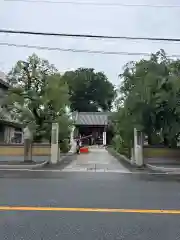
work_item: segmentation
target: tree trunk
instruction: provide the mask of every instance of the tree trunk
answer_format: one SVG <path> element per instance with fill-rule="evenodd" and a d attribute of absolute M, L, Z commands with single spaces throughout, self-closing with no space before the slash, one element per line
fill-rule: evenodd
<path fill-rule="evenodd" d="M 164 146 L 170 147 L 169 146 L 169 142 L 168 138 L 164 136 Z"/>
<path fill-rule="evenodd" d="M 32 162 L 32 141 L 29 139 L 25 139 L 24 142 L 24 162 Z"/>
<path fill-rule="evenodd" d="M 171 147 L 173 148 L 177 148 L 177 142 L 176 138 L 173 138 L 171 141 Z"/>
<path fill-rule="evenodd" d="M 148 145 L 152 145 L 152 137 L 150 133 L 148 133 Z"/>

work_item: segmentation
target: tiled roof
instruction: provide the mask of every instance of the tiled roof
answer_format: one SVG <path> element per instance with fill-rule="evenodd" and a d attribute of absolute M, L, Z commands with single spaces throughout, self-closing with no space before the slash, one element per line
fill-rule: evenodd
<path fill-rule="evenodd" d="M 108 125 L 108 116 L 111 114 L 108 112 L 74 112 L 72 116 L 74 121 L 75 121 L 76 126 L 77 125 Z"/>

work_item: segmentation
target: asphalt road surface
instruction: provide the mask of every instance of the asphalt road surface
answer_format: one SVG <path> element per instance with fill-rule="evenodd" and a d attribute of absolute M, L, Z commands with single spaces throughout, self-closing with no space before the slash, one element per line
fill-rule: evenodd
<path fill-rule="evenodd" d="M 159 174 L 143 173 L 119 172 L 71 172 L 48 170 L 44 171 L 4 171 L 0 171 L 0 239 L 27 240 L 52 240 L 56 239 L 69 240 L 106 240 L 125 239 L 130 240 L 134 239 L 141 240 L 174 240 L 180 239 L 180 176 L 170 176 Z"/>

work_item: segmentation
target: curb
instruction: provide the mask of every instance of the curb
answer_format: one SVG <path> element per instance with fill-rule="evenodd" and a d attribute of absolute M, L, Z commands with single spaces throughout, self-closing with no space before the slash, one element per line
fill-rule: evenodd
<path fill-rule="evenodd" d="M 122 160 L 130 164 L 131 165 L 132 165 L 131 162 L 131 160 L 126 157 L 127 156 L 122 155 L 116 151 L 112 148 L 108 148 L 107 146 L 106 150 L 112 155 L 117 158 L 119 159 L 117 160 Z"/>
<path fill-rule="evenodd" d="M 127 168 L 130 170 L 132 170 L 134 167 L 135 166 L 131 164 L 130 159 L 129 159 L 125 156 L 120 154 L 117 152 L 112 148 L 107 147 L 106 149 L 110 155 L 112 155 L 114 157 L 122 164 Z"/>
<path fill-rule="evenodd" d="M 21 169 L 25 170 L 34 169 L 38 169 L 44 167 L 48 162 L 46 161 L 38 164 L 24 165 L 19 165 L 21 164 L 17 165 L 12 165 L 14 164 L 10 165 L 6 164 L 2 165 L 0 165 L 0 170 L 9 169 Z"/>
<path fill-rule="evenodd" d="M 47 165 L 45 166 L 43 166 L 47 169 L 57 169 L 61 170 L 63 169 L 73 161 L 73 156 L 77 155 L 73 153 L 67 153 L 66 155 L 62 156 L 58 162 L 59 163 L 53 164 L 52 164 L 48 162 L 47 161 Z"/>
<path fill-rule="evenodd" d="M 139 167 L 134 164 L 132 164 L 130 159 L 129 159 L 125 156 L 120 154 L 113 149 L 114 148 L 107 148 L 109 147 L 106 148 L 109 153 L 110 154 L 116 158 L 122 165 L 131 171 L 136 172 L 147 170 L 145 167 L 146 166 Z"/>
<path fill-rule="evenodd" d="M 167 173 L 172 174 L 180 174 L 180 168 L 166 168 L 162 167 L 154 166 L 150 164 L 146 164 L 147 167 L 151 170 L 157 172 L 161 172 L 166 173 L 169 174 Z"/>
<path fill-rule="evenodd" d="M 64 164 L 65 159 L 74 155 L 76 154 L 72 153 L 70 153 L 70 152 L 65 155 L 61 157 L 60 158 L 57 164 L 49 164 L 49 161 L 50 160 L 46 161 L 39 163 L 22 165 L 20 164 L 16 165 L 18 164 L 3 164 L 1 165 L 0 163 L 0 170 L 13 169 L 29 170 L 38 169 L 48 166 L 59 167 Z"/>

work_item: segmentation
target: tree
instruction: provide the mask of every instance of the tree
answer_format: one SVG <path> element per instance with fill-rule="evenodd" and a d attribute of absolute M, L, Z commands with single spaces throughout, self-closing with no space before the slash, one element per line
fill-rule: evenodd
<path fill-rule="evenodd" d="M 108 80 L 104 73 L 100 72 L 95 72 L 94 69 L 88 68 L 80 68 L 74 71 L 70 71 L 66 72 L 63 76 L 69 87 L 70 99 L 72 112 L 73 111 L 89 112 L 104 111 L 110 111 L 114 99 L 116 94 L 114 87 Z"/>
<path fill-rule="evenodd" d="M 11 71 L 8 76 L 8 80 L 11 86 L 6 99 L 6 103 L 8 107 L 14 114 L 19 121 L 24 124 L 29 124 L 34 132 L 34 137 L 35 141 L 40 141 L 44 138 L 50 140 L 52 122 L 60 122 L 60 135 L 61 140 L 67 136 L 69 132 L 69 127 L 70 123 L 68 117 L 66 113 L 66 108 L 69 104 L 68 86 L 64 81 L 62 77 L 58 72 L 57 69 L 46 60 L 40 58 L 34 54 L 28 58 L 26 62 L 22 61 L 18 61 L 15 66 Z M 63 124 L 63 129 L 61 126 Z"/>
<path fill-rule="evenodd" d="M 123 99 L 123 108 L 126 113 L 126 120 L 131 122 L 131 125 L 143 131 L 148 137 L 149 144 L 153 144 L 153 136 L 160 136 L 163 140 L 165 145 L 170 146 L 176 146 L 178 138 L 180 134 L 180 81 L 179 77 L 180 69 L 180 61 L 168 59 L 164 51 L 162 49 L 156 53 L 151 55 L 150 59 L 148 60 L 143 59 L 137 62 L 131 62 L 126 65 L 123 74 L 120 75 L 122 82 L 120 89 L 121 98 Z"/>
<path fill-rule="evenodd" d="M 113 125 L 114 132 L 113 143 L 114 146 L 117 151 L 122 153 L 128 156 L 129 158 L 131 151 L 132 146 L 133 148 L 133 126 L 130 115 L 129 117 L 129 112 L 127 111 L 125 107 L 120 107 L 117 112 L 114 113 L 111 120 Z"/>

